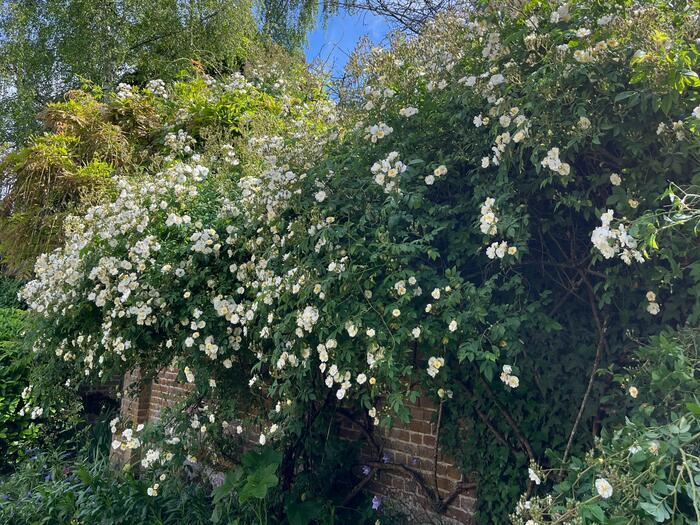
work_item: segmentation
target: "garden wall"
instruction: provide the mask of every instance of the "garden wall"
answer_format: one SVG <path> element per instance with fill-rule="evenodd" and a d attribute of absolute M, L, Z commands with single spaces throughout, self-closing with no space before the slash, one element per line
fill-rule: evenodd
<path fill-rule="evenodd" d="M 382 463 L 373 479 L 365 488 L 380 498 L 383 504 L 389 504 L 409 513 L 416 524 L 437 524 L 454 525 L 471 523 L 475 504 L 473 489 L 455 490 L 460 481 L 464 482 L 459 472 L 447 458 L 442 457 L 438 448 L 436 473 L 433 467 L 436 455 L 436 430 L 437 410 L 429 401 L 423 399 L 411 407 L 412 419 L 408 425 L 399 425 L 376 436 L 381 452 L 379 459 L 376 450 L 369 446 L 365 447 L 361 455 L 363 461 Z M 157 421 L 160 417 L 161 410 L 174 402 L 189 390 L 189 385 L 178 382 L 176 370 L 165 370 L 150 384 L 142 387 L 136 396 L 130 388 L 138 378 L 135 374 L 127 373 L 123 381 L 124 388 L 121 403 L 121 416 L 124 421 L 130 420 L 135 424 Z M 443 501 L 453 495 L 444 514 L 434 512 L 426 490 L 434 492 L 435 482 Z M 364 439 L 363 430 L 347 420 L 342 421 L 342 435 L 350 440 Z M 122 463 L 129 459 L 120 454 L 113 459 Z"/>

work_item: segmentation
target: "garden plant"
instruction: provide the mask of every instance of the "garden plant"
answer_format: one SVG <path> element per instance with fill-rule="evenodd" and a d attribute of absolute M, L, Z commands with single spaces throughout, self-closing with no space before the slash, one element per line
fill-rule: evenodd
<path fill-rule="evenodd" d="M 631 0 L 566 2 L 498 0 L 436 17 L 415 38 L 395 33 L 385 48 L 362 44 L 352 56 L 344 81 L 331 98 L 322 79 L 275 47 L 250 55 L 239 72 L 214 75 L 198 70 L 177 81 L 120 86 L 114 93 L 79 91 L 46 112 L 109 116 L 92 127 L 61 125 L 12 155 L 20 172 L 35 148 L 63 140 L 73 128 L 92 145 L 75 176 L 89 169 L 87 193 L 69 199 L 83 207 L 80 214 L 60 217 L 59 248 L 37 258 L 32 278 L 18 294 L 27 307 L 32 376 L 24 395 L 24 412 L 36 421 L 61 415 L 83 389 L 135 370 L 143 383 L 172 368 L 190 391 L 154 425 L 138 426 L 117 417 L 110 422 L 113 453 L 131 453 L 142 493 L 155 500 L 184 479 L 214 488 L 208 503 L 214 523 L 387 523 L 408 520 L 375 503 L 363 489 L 385 469 L 410 473 L 429 510 L 440 517 L 463 490 L 475 489 L 477 523 L 691 524 L 700 522 L 700 403 L 697 398 L 700 294 L 700 6 L 693 1 Z M 435 405 L 438 444 L 464 475 L 449 492 L 382 452 L 378 431 L 410 421 L 411 406 L 420 399 Z M 94 131 L 119 128 L 125 140 L 119 151 L 105 149 L 112 141 Z M 343 441 L 340 423 L 361 429 L 365 444 Z M 357 456 L 360 446 L 370 451 L 370 461 Z"/>

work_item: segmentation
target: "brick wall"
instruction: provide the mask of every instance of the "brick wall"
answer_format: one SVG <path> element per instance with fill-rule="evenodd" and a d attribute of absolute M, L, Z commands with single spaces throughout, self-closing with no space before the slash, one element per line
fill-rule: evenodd
<path fill-rule="evenodd" d="M 391 504 L 408 513 L 417 523 L 454 525 L 471 523 L 475 505 L 474 492 L 469 481 L 464 479 L 449 458 L 443 456 L 438 447 L 437 454 L 437 471 L 434 470 L 437 438 L 437 409 L 428 399 L 420 399 L 411 409 L 411 422 L 405 426 L 400 424 L 388 429 L 382 429 L 378 434 L 376 442 L 382 449 L 378 452 L 374 447 L 367 445 L 361 455 L 361 460 L 373 465 L 378 461 L 387 467 L 377 469 L 373 479 L 367 486 L 370 492 L 389 500 Z M 434 493 L 436 481 L 438 495 L 444 502 L 454 491 L 455 495 L 445 513 L 433 512 L 431 501 L 421 483 Z M 343 422 L 342 435 L 350 439 L 363 439 L 363 432 L 352 423 Z M 420 482 L 415 479 L 416 473 L 420 478 Z M 460 490 L 458 485 L 467 488 Z M 411 470 L 404 469 L 402 465 Z"/>
<path fill-rule="evenodd" d="M 458 490 L 445 511 L 440 513 L 432 511 L 431 501 L 416 479 L 416 474 L 430 491 L 435 491 L 435 457 L 437 408 L 424 398 L 411 408 L 412 418 L 408 425 L 399 425 L 389 430 L 385 429 L 378 433 L 375 440 L 381 448 L 381 452 L 368 444 L 361 453 L 361 461 L 376 467 L 370 480 L 364 488 L 377 495 L 384 503 L 408 513 L 416 524 L 433 524 L 454 525 L 471 523 L 475 501 L 472 489 Z M 124 387 L 121 405 L 121 419 L 132 421 L 134 425 L 158 420 L 162 409 L 168 406 L 189 390 L 189 385 L 176 381 L 177 371 L 165 370 L 151 384 L 141 387 L 138 392 L 133 392 L 133 386 L 138 377 L 138 372 L 125 375 L 123 383 Z M 448 458 L 444 457 L 438 448 L 437 475 L 437 487 L 440 498 L 444 500 L 454 492 L 458 484 L 466 482 Z M 346 419 L 341 422 L 341 434 L 345 439 L 364 440 L 364 431 Z M 114 461 L 121 464 L 130 459 L 122 452 L 114 452 Z"/>

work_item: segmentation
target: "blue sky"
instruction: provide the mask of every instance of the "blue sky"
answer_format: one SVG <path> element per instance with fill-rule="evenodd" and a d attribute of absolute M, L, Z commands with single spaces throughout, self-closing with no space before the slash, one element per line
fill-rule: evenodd
<path fill-rule="evenodd" d="M 381 42 L 389 30 L 385 19 L 367 12 L 359 12 L 350 14 L 345 11 L 341 11 L 334 16 L 329 18 L 325 28 L 320 22 L 316 29 L 309 34 L 305 52 L 307 59 L 311 64 L 316 58 L 327 64 L 326 68 L 335 76 L 339 76 L 342 72 L 349 55 L 354 49 L 358 41 L 362 36 L 366 35 L 375 43 Z"/>

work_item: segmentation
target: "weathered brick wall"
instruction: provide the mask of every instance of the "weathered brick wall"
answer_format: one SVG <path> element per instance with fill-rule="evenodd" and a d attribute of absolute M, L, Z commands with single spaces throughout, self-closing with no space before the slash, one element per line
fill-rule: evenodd
<path fill-rule="evenodd" d="M 437 439 L 437 409 L 428 399 L 420 399 L 411 409 L 411 422 L 406 425 L 398 425 L 380 432 L 376 441 L 382 448 L 379 458 L 373 446 L 366 446 L 361 455 L 362 460 L 372 464 L 378 460 L 391 468 L 386 470 L 382 468 L 378 469 L 373 480 L 366 487 L 373 493 L 390 500 L 392 504 L 407 512 L 418 523 L 466 524 L 471 523 L 475 502 L 473 489 L 459 490 L 458 484 L 470 486 L 469 480 L 464 479 L 449 458 L 443 456 L 440 449 L 437 450 L 437 471 L 434 470 Z M 447 499 L 457 489 L 456 494 L 442 515 L 432 511 L 432 504 L 421 484 L 434 492 L 436 480 L 438 494 L 442 500 Z M 344 436 L 350 439 L 363 439 L 363 432 L 350 423 L 344 423 L 342 432 Z M 417 481 L 412 473 L 399 466 L 404 465 L 420 476 L 421 482 Z"/>
<path fill-rule="evenodd" d="M 400 466 L 404 465 L 419 475 L 423 482 L 431 491 L 435 491 L 435 457 L 437 408 L 426 400 L 421 400 L 411 408 L 412 418 L 410 423 L 379 432 L 376 441 L 381 447 L 381 453 L 369 445 L 362 450 L 361 460 L 369 465 L 381 463 L 382 467 L 375 470 L 374 476 L 365 488 L 380 498 L 384 504 L 389 504 L 409 514 L 416 524 L 435 524 L 454 525 L 471 523 L 475 501 L 473 490 L 460 490 L 444 512 L 439 514 L 431 511 L 431 502 L 414 475 Z M 127 374 L 124 379 L 124 389 L 121 404 L 121 419 L 132 421 L 134 425 L 158 420 L 162 409 L 170 405 L 189 390 L 190 386 L 177 381 L 177 371 L 165 370 L 149 385 L 145 385 L 136 394 L 131 391 L 138 374 Z M 444 457 L 438 449 L 437 473 L 437 486 L 440 497 L 445 500 L 460 482 L 466 482 L 448 458 Z M 355 425 L 344 419 L 341 426 L 343 438 L 354 440 L 364 440 L 364 432 Z M 129 459 L 119 452 L 115 454 L 115 461 L 122 463 Z"/>

